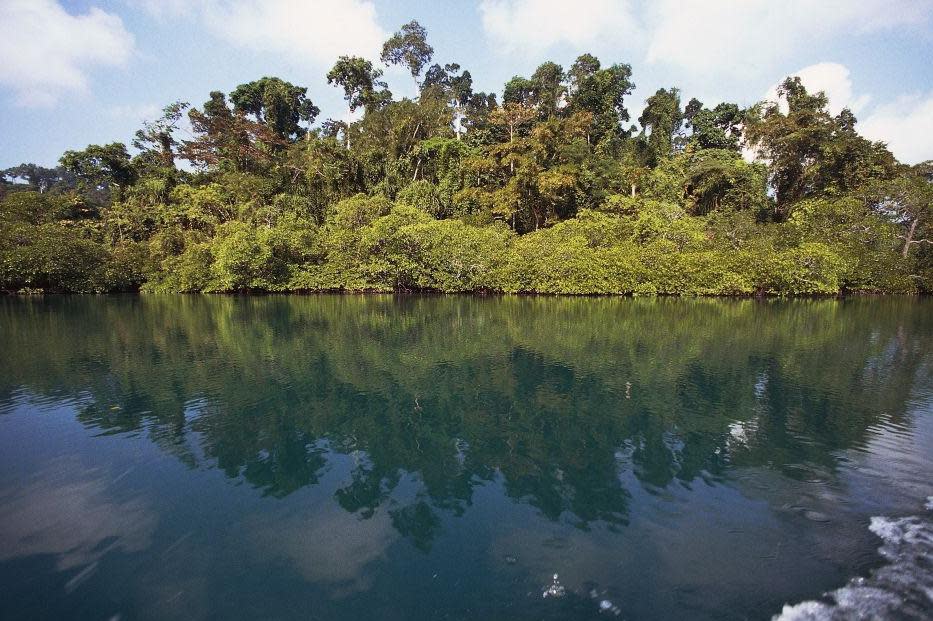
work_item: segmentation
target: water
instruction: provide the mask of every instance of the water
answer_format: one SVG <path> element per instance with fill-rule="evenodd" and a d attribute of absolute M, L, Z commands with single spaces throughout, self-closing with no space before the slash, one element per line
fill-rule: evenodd
<path fill-rule="evenodd" d="M 0 619 L 752 619 L 923 618 L 932 616 L 933 487 L 933 300 L 911 298 L 779 301 L 339 296 L 237 298 L 196 296 L 90 297 L 0 298 Z"/>

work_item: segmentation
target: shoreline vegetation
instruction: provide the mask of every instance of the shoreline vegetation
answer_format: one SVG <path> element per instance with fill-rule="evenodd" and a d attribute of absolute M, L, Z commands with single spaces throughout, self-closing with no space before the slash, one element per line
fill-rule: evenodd
<path fill-rule="evenodd" d="M 341 56 L 326 78 L 346 96 L 347 117 L 315 124 L 319 111 L 304 88 L 271 76 L 240 85 L 228 95 L 215 90 L 201 107 L 175 101 L 135 133 L 131 145 L 112 143 L 64 153 L 55 169 L 27 163 L 0 171 L 0 291 L 11 293 L 195 292 L 260 293 L 368 292 L 509 293 L 593 295 L 824 296 L 858 293 L 919 294 L 933 292 L 933 161 L 910 166 L 898 162 L 883 143 L 864 139 L 850 110 L 830 114 L 825 94 L 808 92 L 798 77 L 789 77 L 778 87 L 779 100 L 744 108 L 732 103 L 683 102 L 677 88 L 661 88 L 647 99 L 639 119 L 632 119 L 625 101 L 635 87 L 630 66 L 581 55 L 567 69 L 553 62 L 542 63 L 530 77 L 514 76 L 500 94 L 475 92 L 471 74 L 455 63 L 435 64 L 425 29 L 413 20 L 386 41 L 380 61 L 405 67 L 418 87 L 418 97 L 395 99 L 372 60 Z"/>

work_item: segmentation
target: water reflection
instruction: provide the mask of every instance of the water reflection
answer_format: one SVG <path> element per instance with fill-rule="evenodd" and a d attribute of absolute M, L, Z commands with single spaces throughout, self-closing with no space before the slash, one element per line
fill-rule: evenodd
<path fill-rule="evenodd" d="M 745 575 L 797 594 L 803 586 L 760 569 L 762 557 L 781 564 L 779 544 L 793 529 L 812 528 L 825 517 L 841 529 L 833 504 L 856 506 L 893 472 L 905 497 L 924 495 L 929 462 L 906 456 L 886 471 L 885 449 L 910 456 L 918 409 L 930 404 L 931 303 L 925 300 L 742 301 L 501 298 L 283 297 L 144 297 L 0 299 L 0 412 L 66 405 L 90 436 L 146 443 L 190 473 L 189 484 L 202 491 L 212 475 L 257 490 L 256 506 L 235 508 L 236 524 L 219 538 L 323 587 L 336 600 L 373 589 L 374 567 L 391 562 L 402 540 L 418 555 L 450 554 L 452 542 L 439 543 L 458 518 L 484 546 L 482 561 L 516 580 L 547 585 L 556 566 L 581 607 L 633 599 L 620 585 L 592 583 L 592 575 L 609 576 L 650 557 L 640 574 L 683 586 L 678 602 L 701 616 L 723 574 L 740 584 Z M 91 565 L 115 545 L 123 554 L 145 550 L 157 521 L 145 500 L 111 499 L 87 471 L 74 481 L 8 480 L 0 512 L 0 560 L 55 553 L 59 569 Z M 173 526 L 166 541 L 192 558 L 209 558 L 216 543 Z M 684 568 L 744 545 L 756 552 L 706 576 Z M 203 583 L 159 591 L 168 611 L 199 592 L 215 593 L 218 585 Z M 800 547 L 830 551 L 833 539 L 817 531 L 801 533 Z M 213 596 L 204 595 L 188 610 L 214 614 Z M 612 539 L 627 531 L 641 538 L 620 551 Z M 64 527 L 73 514 L 94 527 Z M 707 533 L 712 519 L 727 529 Z M 193 569 L 176 574 L 203 581 Z"/>
<path fill-rule="evenodd" d="M 19 557 L 36 555 L 51 556 L 57 569 L 61 571 L 81 569 L 69 583 L 70 588 L 96 566 L 97 561 L 110 550 L 118 549 L 124 552 L 136 552 L 147 548 L 157 520 L 145 503 L 136 498 L 118 499 L 111 497 L 105 482 L 99 478 L 100 473 L 84 472 L 75 464 L 59 460 L 51 463 L 42 471 L 31 476 L 16 489 L 5 490 L 0 499 L 0 562 Z"/>
<path fill-rule="evenodd" d="M 89 393 L 94 399 L 77 414 L 80 422 L 103 433 L 141 433 L 192 467 L 208 464 L 280 498 L 317 481 L 327 466 L 325 439 L 335 452 L 358 455 L 350 484 L 335 493 L 340 506 L 366 517 L 382 504 L 405 472 L 419 473 L 425 500 L 393 513 L 397 529 L 430 540 L 435 509 L 463 513 L 476 487 L 501 472 L 508 494 L 555 520 L 563 516 L 584 527 L 594 521 L 625 524 L 628 492 L 620 483 L 619 471 L 629 467 L 641 484 L 653 489 L 721 474 L 730 467 L 770 466 L 793 478 L 831 477 L 836 467 L 835 449 L 867 445 L 872 424 L 902 422 L 912 384 L 929 376 L 925 361 L 929 334 L 915 301 L 905 302 L 910 313 L 877 301 L 765 303 L 753 302 L 504 299 L 500 300 L 331 297 L 258 299 L 147 297 L 116 300 L 75 298 L 38 302 L 10 300 L 3 303 L 4 338 L 1 395 L 20 389 L 57 394 Z"/>

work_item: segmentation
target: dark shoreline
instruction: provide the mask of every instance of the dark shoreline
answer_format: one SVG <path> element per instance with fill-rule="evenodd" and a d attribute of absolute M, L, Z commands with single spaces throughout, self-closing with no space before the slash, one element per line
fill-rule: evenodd
<path fill-rule="evenodd" d="M 372 289 L 348 290 L 333 289 L 329 290 L 303 290 L 273 291 L 251 290 L 204 292 L 153 292 L 133 291 L 111 292 L 76 292 L 48 291 L 24 292 L 0 290 L 0 296 L 28 298 L 46 296 L 170 296 L 174 295 L 187 296 L 253 297 L 294 296 L 377 296 L 410 297 L 441 297 L 452 296 L 486 298 L 510 297 L 583 298 L 653 298 L 762 300 L 767 299 L 831 299 L 896 297 L 901 298 L 926 298 L 933 295 L 929 292 L 902 293 L 890 292 L 850 291 L 828 294 L 813 293 L 805 294 L 778 294 L 770 293 L 736 294 L 623 293 L 616 294 L 594 293 L 503 292 L 499 291 L 474 291 L 448 292 L 433 290 L 397 290 L 387 291 Z"/>

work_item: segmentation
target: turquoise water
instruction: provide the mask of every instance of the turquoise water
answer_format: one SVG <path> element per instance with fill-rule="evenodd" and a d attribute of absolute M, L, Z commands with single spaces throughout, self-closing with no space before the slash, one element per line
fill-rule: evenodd
<path fill-rule="evenodd" d="M 797 301 L 346 296 L 270 297 L 147 296 L 0 298 L 0 619 L 767 619 L 782 613 L 825 618 L 851 610 L 923 618 L 932 614 L 930 498 L 933 491 L 933 300 L 906 298 Z"/>

